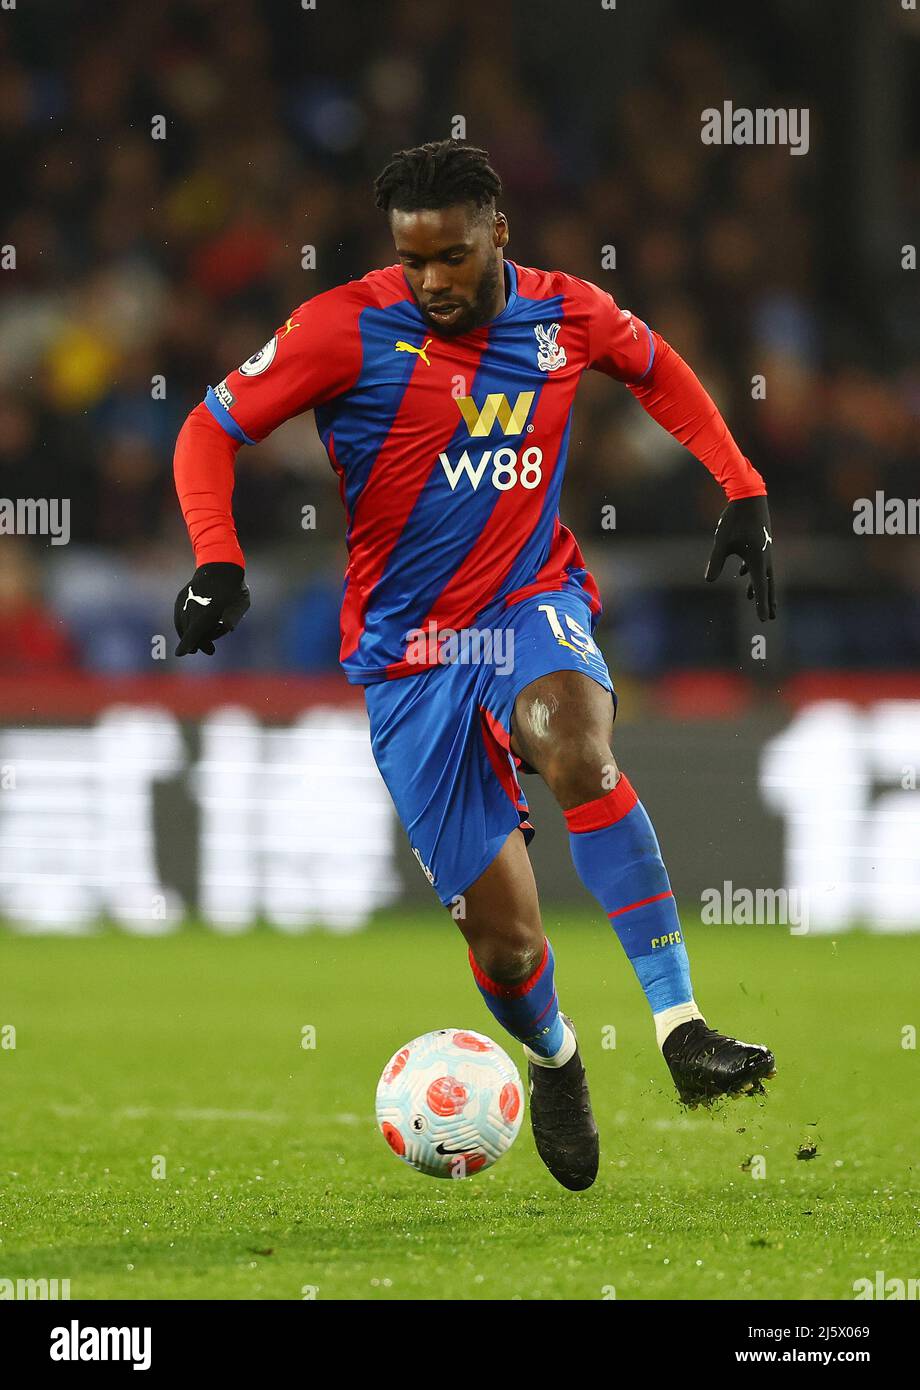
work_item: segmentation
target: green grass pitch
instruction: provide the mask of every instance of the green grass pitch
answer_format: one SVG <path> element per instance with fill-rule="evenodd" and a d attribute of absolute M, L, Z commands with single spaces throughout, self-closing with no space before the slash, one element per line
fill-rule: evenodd
<path fill-rule="evenodd" d="M 379 1072 L 394 1049 L 415 1035 L 440 1026 L 468 1026 L 497 1037 L 521 1065 L 522 1054 L 489 1017 L 470 978 L 461 937 L 445 916 L 384 914 L 363 934 L 287 936 L 266 930 L 226 939 L 196 928 L 156 940 L 109 933 L 73 940 L 8 935 L 0 939 L 0 1027 L 14 1025 L 16 1047 L 0 1047 L 0 1278 L 68 1278 L 71 1298 L 362 1299 L 851 1299 L 858 1278 L 919 1276 L 920 1052 L 902 1044 L 920 1021 L 920 936 L 791 937 L 782 927 L 688 928 L 697 997 L 717 1027 L 774 1047 L 780 1069 L 766 1100 L 747 1097 L 688 1114 L 678 1105 L 633 973 L 603 921 L 546 910 L 545 923 L 556 950 L 559 996 L 579 1028 L 603 1144 L 599 1180 L 585 1195 L 556 1186 L 535 1155 L 527 1121 L 511 1152 L 493 1170 L 461 1182 L 431 1180 L 406 1169 L 389 1152 L 373 1121 L 373 1096 Z M 315 1028 L 315 1048 L 302 1047 L 305 1026 Z"/>

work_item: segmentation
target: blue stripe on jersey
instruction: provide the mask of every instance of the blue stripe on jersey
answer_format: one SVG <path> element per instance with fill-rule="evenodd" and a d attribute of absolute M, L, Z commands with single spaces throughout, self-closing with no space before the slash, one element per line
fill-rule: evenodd
<path fill-rule="evenodd" d="M 565 472 L 573 412 L 570 408 L 560 439 L 558 453 L 554 461 L 544 458 L 544 470 L 553 462 L 552 480 L 547 488 L 539 520 L 530 535 L 526 538 L 511 570 L 495 595 L 495 601 L 502 601 L 509 594 L 531 582 L 548 558 L 552 542 L 555 519 L 558 512 Z M 532 337 L 535 324 L 548 320 L 565 324 L 564 297 L 556 296 L 545 299 L 532 299 L 521 296 L 518 302 L 522 308 L 528 306 L 524 320 Z"/>
<path fill-rule="evenodd" d="M 330 438 L 334 435 L 336 454 L 341 465 L 346 458 L 349 463 L 345 471 L 345 500 L 350 518 L 354 516 L 355 505 L 367 481 L 379 451 L 386 441 L 412 376 L 416 360 L 413 353 L 394 353 L 394 342 L 401 334 L 411 341 L 431 335 L 431 329 L 425 323 L 413 299 L 406 299 L 382 309 L 367 308 L 359 314 L 358 327 L 362 345 L 362 368 L 354 387 L 345 395 L 315 409 L 315 421 L 321 439 L 328 452 Z M 517 300 L 517 271 L 512 263 L 505 261 L 507 306 L 497 318 L 503 322 Z M 390 387 L 381 410 L 381 385 Z M 386 368 L 382 383 L 377 369 L 382 365 Z M 373 389 L 362 391 L 369 381 L 373 381 Z M 385 378 L 388 371 L 393 379 L 389 384 Z"/>
<path fill-rule="evenodd" d="M 526 432 L 551 374 L 539 370 L 536 326 L 564 320 L 564 295 L 534 299 L 520 294 L 514 265 L 505 262 L 507 306 L 489 326 L 489 335 L 469 391 L 479 410 L 490 393 L 502 394 L 512 405 L 521 391 L 535 392 L 521 433 L 505 436 L 497 419 L 490 435 L 472 437 L 458 408 L 456 429 L 443 450 L 455 472 L 466 451 L 469 470 L 459 471 L 454 489 L 434 448 L 424 483 L 370 598 L 358 647 L 344 664 L 349 680 L 368 675 L 381 679 L 387 666 L 403 652 L 408 632 L 422 623 L 478 545 L 502 493 L 492 482 L 495 452 L 505 446 L 509 450 L 508 463 L 518 467 L 521 454 L 533 442 Z M 396 338 L 420 345 L 429 330 L 412 298 L 380 308 L 367 306 L 358 317 L 363 363 L 356 383 L 345 395 L 315 409 L 316 424 L 327 451 L 334 436 L 335 455 L 344 473 L 344 500 L 351 518 L 393 428 L 417 365 L 415 354 L 394 351 Z M 521 548 L 510 556 L 510 566 L 470 620 L 487 611 L 510 592 L 529 584 L 549 556 L 563 481 L 571 427 L 571 410 L 563 425 L 556 459 L 544 458 L 544 469 L 552 462 L 553 476 L 541 502 L 536 528 L 516 541 Z M 587 572 L 571 572 L 573 584 Z"/>
<path fill-rule="evenodd" d="M 502 493 L 491 484 L 492 462 L 490 457 L 475 490 L 468 474 L 462 471 L 453 490 L 438 454 L 432 453 L 431 472 L 386 563 L 359 647 L 362 666 L 386 665 L 407 640 L 407 634 L 422 622 L 476 545 Z M 502 392 L 513 400 L 519 390 L 536 392 L 526 420 L 532 419 L 544 382 L 521 376 L 509 393 L 509 379 L 513 379 L 515 364 L 536 365 L 536 345 L 532 323 L 508 323 L 497 345 L 490 341 L 483 352 L 469 393 L 480 407 L 489 393 Z M 456 431 L 444 450 L 454 468 L 463 457 L 463 443 L 473 471 L 477 470 L 484 453 L 506 446 L 516 450 L 527 446 L 526 422 L 521 435 L 504 436 L 497 421 L 491 435 L 471 440 L 458 407 Z M 411 590 L 387 591 L 388 578 L 394 573 L 412 576 Z M 540 302 L 541 318 L 558 317 L 558 299 Z M 523 302 L 516 296 L 516 309 Z"/>
<path fill-rule="evenodd" d="M 518 296 L 518 282 L 517 269 L 511 261 L 502 261 L 506 277 L 506 307 L 498 317 L 503 320 L 515 304 Z"/>
<path fill-rule="evenodd" d="M 392 428 L 418 359 L 414 354 L 394 351 L 394 342 L 401 334 L 413 342 L 419 335 L 419 313 L 412 303 L 401 301 L 384 309 L 370 307 L 362 310 L 357 321 L 362 347 L 362 367 L 356 383 L 347 393 L 315 409 L 315 421 L 322 441 L 328 452 L 330 438 L 334 433 L 336 455 L 341 465 L 347 459 L 344 495 L 349 517 L 354 518 L 356 504 Z"/>
<path fill-rule="evenodd" d="M 559 450 L 551 480 L 546 492 L 538 523 L 523 545 L 512 570 L 497 592 L 495 600 L 504 600 L 509 594 L 531 582 L 549 558 L 556 516 L 558 512 L 564 478 L 573 413 L 570 409 L 560 440 Z M 548 461 L 544 458 L 544 467 L 548 467 Z"/>
<path fill-rule="evenodd" d="M 216 395 L 213 388 L 209 386 L 206 395 L 204 403 L 214 418 L 229 435 L 239 443 L 253 445 L 257 442 L 248 436 L 242 429 Z"/>

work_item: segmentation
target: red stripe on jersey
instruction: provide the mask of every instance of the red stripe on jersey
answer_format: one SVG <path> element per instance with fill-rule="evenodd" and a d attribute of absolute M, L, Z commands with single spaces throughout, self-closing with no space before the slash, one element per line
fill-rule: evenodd
<path fill-rule="evenodd" d="M 387 308 L 396 303 L 409 301 L 414 303 L 414 297 L 409 287 L 401 264 L 397 262 L 385 268 L 369 272 L 363 279 L 373 286 L 377 307 Z"/>
<path fill-rule="evenodd" d="M 355 504 L 349 547 L 349 581 L 341 611 L 342 644 L 339 658 L 343 663 L 355 652 L 363 635 L 367 608 L 379 580 L 439 457 L 457 431 L 460 416 L 451 388 L 460 369 L 472 381 L 487 341 L 484 332 L 478 344 L 475 340 L 465 348 L 469 361 L 458 366 L 457 354 L 431 353 L 429 364 L 418 358 L 390 429 Z M 418 420 L 424 411 L 426 448 L 412 447 L 418 436 Z M 425 388 L 424 405 L 419 401 L 421 386 Z"/>
<path fill-rule="evenodd" d="M 484 596 L 494 596 L 539 523 L 549 485 L 559 460 L 559 448 L 550 459 L 543 453 L 541 483 L 534 489 L 525 489 L 519 481 L 500 495 L 474 546 L 439 595 L 420 625 L 424 628 L 433 620 L 442 626 L 458 630 L 466 626 L 485 605 Z M 532 445 L 527 441 L 557 441 L 561 448 L 570 407 L 568 390 L 553 391 L 553 375 L 548 373 L 532 417 L 533 433 L 520 436 L 516 467 L 519 480 L 524 467 L 522 457 Z M 583 360 L 585 349 L 583 343 L 571 341 L 580 333 L 586 337 L 581 321 L 573 316 L 572 320 L 561 319 L 564 326 L 568 321 L 570 330 L 565 345 L 575 361 Z M 574 303 L 565 296 L 563 302 L 565 313 L 574 311 Z M 559 533 L 554 529 L 554 541 Z"/>
<path fill-rule="evenodd" d="M 509 607 L 537 594 L 563 588 L 568 578 L 569 569 L 585 569 L 585 560 L 574 536 L 556 517 L 549 557 L 533 582 L 508 594 L 504 606 Z M 581 584 L 588 597 L 590 612 L 599 612 L 601 608 L 600 594 L 593 576 L 587 570 Z"/>

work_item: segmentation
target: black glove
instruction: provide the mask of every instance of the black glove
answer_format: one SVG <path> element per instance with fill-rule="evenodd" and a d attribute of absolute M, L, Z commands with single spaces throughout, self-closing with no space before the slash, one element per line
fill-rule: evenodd
<path fill-rule="evenodd" d="M 765 495 L 731 501 L 721 514 L 715 533 L 715 538 L 705 575 L 707 583 L 718 579 L 728 555 L 738 555 L 742 561 L 739 576 L 750 575 L 747 597 L 756 601 L 757 614 L 762 622 L 776 617 L 776 610 L 772 556 L 772 529 L 768 504 Z"/>
<path fill-rule="evenodd" d="M 250 592 L 244 581 L 244 570 L 234 563 L 216 562 L 199 566 L 188 585 L 184 585 L 177 597 L 174 610 L 174 621 L 180 639 L 175 655 L 182 656 L 200 650 L 209 655 L 214 654 L 214 642 L 235 627 L 250 606 Z"/>

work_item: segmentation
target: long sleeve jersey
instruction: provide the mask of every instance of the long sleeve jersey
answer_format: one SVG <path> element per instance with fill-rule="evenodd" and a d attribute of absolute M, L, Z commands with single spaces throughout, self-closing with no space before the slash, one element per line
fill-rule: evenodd
<path fill-rule="evenodd" d="M 235 456 L 241 445 L 258 443 L 283 421 L 311 409 L 337 479 L 344 508 L 348 559 L 342 595 L 340 660 L 351 683 L 366 684 L 419 672 L 418 661 L 405 658 L 414 634 L 465 628 L 540 591 L 581 589 L 593 613 L 601 612 L 600 594 L 573 534 L 560 521 L 559 510 L 576 390 L 583 371 L 595 369 L 625 383 L 651 416 L 703 461 L 730 499 L 766 494 L 764 480 L 740 451 L 710 397 L 682 358 L 653 330 L 592 283 L 562 272 L 528 268 L 504 259 L 506 306 L 492 321 L 458 336 L 441 335 L 426 324 L 398 263 L 303 302 L 257 353 L 213 387 L 183 425 L 175 452 L 176 484 L 197 561 L 243 562 L 231 510 Z"/>

